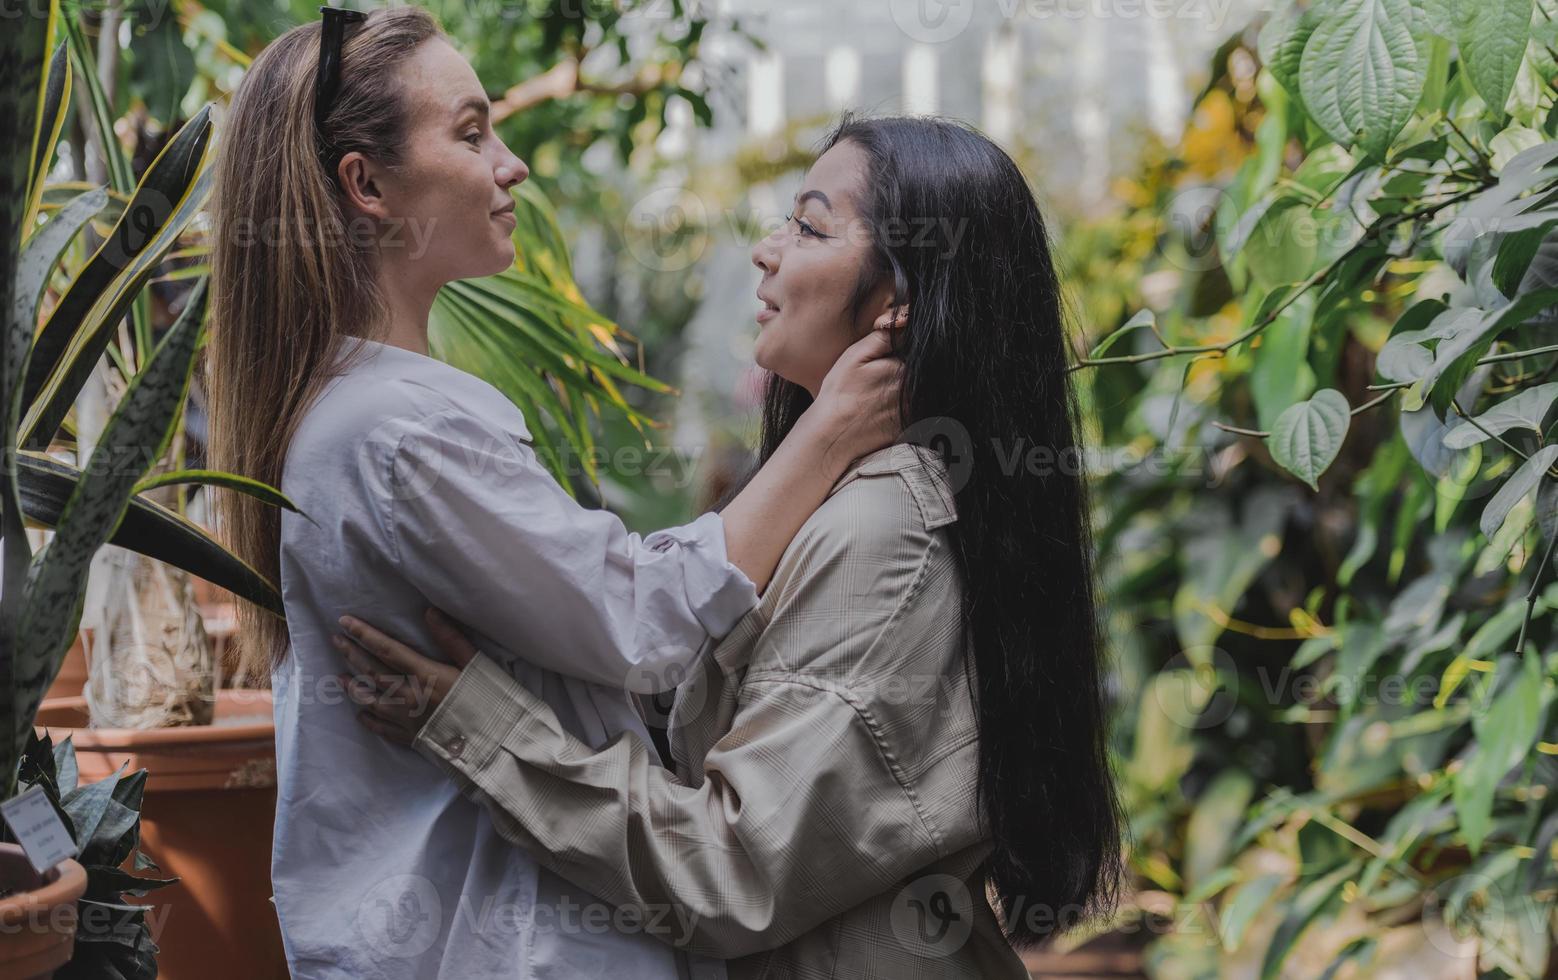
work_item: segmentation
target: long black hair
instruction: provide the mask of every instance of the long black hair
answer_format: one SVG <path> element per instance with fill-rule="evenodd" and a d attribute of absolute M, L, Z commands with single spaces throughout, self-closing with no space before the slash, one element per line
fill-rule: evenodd
<path fill-rule="evenodd" d="M 956 123 L 930 118 L 863 118 L 846 115 L 826 140 L 822 151 L 846 140 L 863 150 L 869 162 L 857 208 L 872 233 L 873 249 L 854 299 L 856 314 L 873 288 L 887 276 L 910 313 L 898 347 L 905 366 L 903 408 L 907 440 L 933 445 L 948 455 L 958 518 L 949 528 L 964 593 L 961 635 L 979 713 L 979 808 L 993 843 L 990 870 L 1011 942 L 1036 946 L 1116 904 L 1123 870 L 1122 839 L 1125 823 L 1108 757 L 1102 634 L 1097 620 L 1091 537 L 1077 404 L 1067 368 L 1063 300 L 1039 206 L 1015 162 L 988 138 Z M 812 400 L 805 388 L 771 374 L 765 388 L 760 465 L 770 457 Z"/>

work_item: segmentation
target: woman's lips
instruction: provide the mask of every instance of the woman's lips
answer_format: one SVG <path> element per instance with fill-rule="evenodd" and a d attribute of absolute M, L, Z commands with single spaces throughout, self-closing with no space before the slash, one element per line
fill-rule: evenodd
<path fill-rule="evenodd" d="M 779 311 L 777 307 L 769 300 L 758 292 L 757 297 L 764 305 L 755 316 L 758 323 L 765 323 L 772 319 Z"/>

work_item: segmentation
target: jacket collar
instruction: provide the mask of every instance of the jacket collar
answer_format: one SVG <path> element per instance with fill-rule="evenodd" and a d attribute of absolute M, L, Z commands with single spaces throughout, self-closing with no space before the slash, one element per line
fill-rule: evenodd
<path fill-rule="evenodd" d="M 895 443 L 856 459 L 831 489 L 830 496 L 860 477 L 897 473 L 906 481 L 925 518 L 927 529 L 933 529 L 956 521 L 955 492 L 948 467 L 940 452 L 932 448 L 911 443 Z"/>

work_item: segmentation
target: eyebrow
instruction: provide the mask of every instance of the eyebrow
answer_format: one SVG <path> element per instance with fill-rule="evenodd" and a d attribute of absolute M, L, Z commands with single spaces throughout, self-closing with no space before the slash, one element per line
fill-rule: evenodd
<path fill-rule="evenodd" d="M 485 97 L 468 96 L 457 105 L 455 110 L 457 114 L 466 110 L 472 110 L 485 119 L 490 114 L 490 104 Z"/>
<path fill-rule="evenodd" d="M 833 208 L 829 199 L 826 194 L 819 190 L 810 190 L 801 194 L 797 199 L 797 206 L 806 202 L 806 201 L 814 198 L 820 201 L 831 212 Z"/>

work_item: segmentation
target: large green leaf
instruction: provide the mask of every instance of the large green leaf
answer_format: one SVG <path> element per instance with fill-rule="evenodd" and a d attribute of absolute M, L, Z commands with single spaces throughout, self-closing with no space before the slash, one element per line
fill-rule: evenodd
<path fill-rule="evenodd" d="M 1475 747 L 1463 766 L 1454 773 L 1453 795 L 1461 832 L 1473 854 L 1479 853 L 1489 827 L 1495 791 L 1502 776 L 1526 756 L 1541 730 L 1544 679 L 1539 656 L 1533 653 L 1517 653 L 1500 658 L 1496 680 L 1517 670 L 1490 704 L 1473 711 L 1473 728 L 1476 738 Z"/>
<path fill-rule="evenodd" d="M 1273 460 L 1317 490 L 1317 481 L 1339 452 L 1350 425 L 1350 408 L 1346 399 L 1338 390 L 1328 388 L 1317 392 L 1311 399 L 1291 406 L 1279 416 L 1271 431 L 1269 446 Z"/>
<path fill-rule="evenodd" d="M 1503 401 L 1470 420 L 1464 421 L 1449 431 L 1444 438 L 1444 446 L 1453 449 L 1463 449 L 1514 428 L 1525 428 L 1541 433 L 1543 429 L 1543 421 L 1558 396 L 1558 382 L 1549 382 L 1525 390 Z"/>
<path fill-rule="evenodd" d="M 193 220 L 208 195 L 213 175 L 207 161 L 211 132 L 209 104 L 185 125 L 151 165 L 113 232 L 69 287 L 37 337 L 23 398 L 27 410 L 21 428 L 26 448 L 45 449 L 110 342 L 118 322 L 185 227 Z"/>
<path fill-rule="evenodd" d="M 0 33 L 0 133 L 8 134 L 0 154 L 0 450 L 0 582 L 0 691 L 1 702 L 10 707 L 18 687 L 18 673 L 12 652 L 18 644 L 26 598 L 24 585 L 30 562 L 30 546 L 25 533 L 19 495 L 16 458 L 16 423 L 21 404 L 18 390 L 31 337 L 28 326 L 12 315 L 19 301 L 18 272 L 30 196 L 30 176 L 36 156 L 46 97 L 43 69 L 57 14 L 57 0 L 51 0 L 45 16 L 39 17 L 31 7 Z M 0 747 L 0 800 L 9 798 L 14 789 L 21 747 L 7 735 Z"/>
<path fill-rule="evenodd" d="M 1258 34 L 1258 48 L 1262 62 L 1292 97 L 1302 105 L 1299 78 L 1301 60 L 1304 50 L 1320 19 L 1321 4 L 1310 4 L 1302 9 L 1291 2 L 1267 21 Z"/>
<path fill-rule="evenodd" d="M 45 184 L 45 179 L 68 109 L 72 85 L 66 43 L 62 41 L 56 47 L 49 68 L 29 179 L 28 204 L 21 227 L 25 236 L 31 235 Z"/>
<path fill-rule="evenodd" d="M 1529 27 L 1534 7 L 1534 0 L 1463 0 L 1459 7 L 1460 18 L 1457 40 L 1464 69 L 1473 87 L 1495 114 L 1501 115 L 1520 68 L 1530 35 Z"/>
<path fill-rule="evenodd" d="M 1339 144 L 1360 146 L 1375 159 L 1384 160 L 1391 143 L 1410 118 L 1423 90 L 1426 60 L 1419 56 L 1411 27 L 1413 16 L 1409 0 L 1334 0 L 1321 6 L 1321 18 L 1303 49 L 1299 70 L 1299 87 L 1303 105 L 1316 122 Z"/>
<path fill-rule="evenodd" d="M 1558 457 L 1558 444 L 1544 447 L 1531 455 L 1503 484 L 1486 505 L 1482 513 L 1479 524 L 1482 534 L 1491 539 L 1501 526 L 1512 508 L 1535 488 Z"/>
<path fill-rule="evenodd" d="M 1281 975 L 1281 967 L 1297 940 L 1317 917 L 1334 905 L 1342 886 L 1356 874 L 1362 862 L 1351 860 L 1320 876 L 1305 883 L 1285 906 L 1286 915 L 1279 925 L 1263 958 L 1259 980 L 1276 980 Z"/>
<path fill-rule="evenodd" d="M 285 615 L 278 587 L 223 546 L 205 530 L 174 511 L 140 495 L 132 497 L 123 518 L 107 542 L 182 569 L 223 588 L 279 616 Z M 42 454 L 19 453 L 22 505 L 28 520 L 49 528 L 56 528 L 69 498 L 81 477 L 81 470 Z"/>
<path fill-rule="evenodd" d="M 120 405 L 108 421 L 78 483 L 64 507 L 54 537 L 34 559 L 27 579 L 27 597 L 15 646 L 14 738 L 24 739 L 34 713 L 79 627 L 89 562 L 121 522 L 135 486 L 161 454 L 171 436 L 189 384 L 206 308 L 206 285 L 202 280 L 193 291 L 186 307 L 129 385 Z"/>
<path fill-rule="evenodd" d="M 105 188 L 97 188 L 73 199 L 28 240 L 22 255 L 20 266 L 15 275 L 15 297 L 11 315 L 13 321 L 30 336 L 36 328 L 37 308 L 61 254 L 86 224 L 104 208 L 108 198 Z"/>

